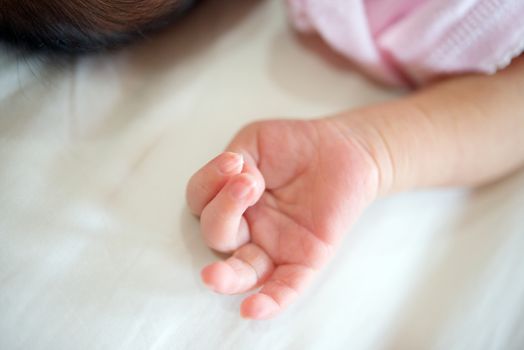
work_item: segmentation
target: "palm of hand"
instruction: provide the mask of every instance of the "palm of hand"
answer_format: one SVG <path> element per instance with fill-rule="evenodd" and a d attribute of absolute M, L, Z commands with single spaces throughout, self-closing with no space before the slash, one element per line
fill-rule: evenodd
<path fill-rule="evenodd" d="M 218 157 L 193 176 L 188 187 L 188 201 L 194 212 L 200 215 L 204 235 L 210 247 L 223 251 L 235 251 L 234 255 L 224 262 L 213 263 L 202 271 L 203 280 L 213 289 L 222 293 L 240 293 L 262 285 L 260 292 L 248 297 L 242 305 L 242 315 L 252 318 L 265 318 L 273 316 L 292 302 L 307 285 L 317 270 L 329 260 L 341 236 L 375 195 L 376 177 L 372 162 L 363 148 L 343 134 L 337 126 L 325 120 L 321 121 L 270 121 L 253 124 L 239 132 L 229 147 L 229 151 L 243 155 L 245 162 L 234 169 L 230 166 L 228 171 L 212 171 L 220 167 L 220 162 L 232 164 L 236 157 L 230 152 Z M 232 195 L 243 191 L 243 197 Z"/>

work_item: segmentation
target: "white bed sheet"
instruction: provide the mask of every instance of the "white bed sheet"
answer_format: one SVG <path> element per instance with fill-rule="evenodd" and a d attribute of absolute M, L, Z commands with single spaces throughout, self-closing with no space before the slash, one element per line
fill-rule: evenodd
<path fill-rule="evenodd" d="M 188 213 L 184 201 L 185 184 L 190 174 L 211 157 L 219 153 L 238 128 L 254 119 L 273 116 L 310 117 L 395 97 L 348 70 L 340 60 L 318 45 L 299 41 L 287 25 L 283 4 L 278 1 L 208 1 L 180 24 L 138 46 L 109 55 L 79 59 L 70 66 L 56 69 L 35 59 L 19 60 L 7 48 L 0 54 L 0 349 L 522 349 L 524 345 L 524 177 L 523 171 L 477 191 L 440 190 L 402 194 L 376 202 L 348 235 L 336 259 L 327 267 L 300 301 L 279 317 L 270 321 L 246 321 L 239 317 L 240 296 L 219 296 L 205 289 L 198 278 L 201 267 L 217 258 L 201 241 L 197 220 Z"/>

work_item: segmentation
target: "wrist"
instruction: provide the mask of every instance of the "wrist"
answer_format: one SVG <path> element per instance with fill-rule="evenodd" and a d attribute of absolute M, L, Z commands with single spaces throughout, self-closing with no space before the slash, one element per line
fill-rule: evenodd
<path fill-rule="evenodd" d="M 358 111 L 349 111 L 325 119 L 339 130 L 344 136 L 353 149 L 358 149 L 369 169 L 368 173 L 370 177 L 374 177 L 373 194 L 373 198 L 387 195 L 392 192 L 394 177 L 394 168 L 391 155 L 389 148 L 380 131 L 374 124 L 367 121 L 363 114 Z"/>
<path fill-rule="evenodd" d="M 385 196 L 392 192 L 394 175 L 394 168 L 389 148 L 380 131 L 371 123 L 367 122 L 353 112 L 335 116 L 330 118 L 341 130 L 347 138 L 358 144 L 373 165 L 376 175 L 377 180 L 376 189 L 376 197 Z"/>
<path fill-rule="evenodd" d="M 418 157 L 427 158 L 428 145 L 433 141 L 424 136 L 432 127 L 422 111 L 418 109 L 414 105 L 403 102 L 394 102 L 342 113 L 329 118 L 338 126 L 347 137 L 358 142 L 372 160 L 375 165 L 378 177 L 377 196 L 384 196 L 418 186 L 420 178 L 424 176 L 425 169 L 423 162 L 417 162 Z"/>

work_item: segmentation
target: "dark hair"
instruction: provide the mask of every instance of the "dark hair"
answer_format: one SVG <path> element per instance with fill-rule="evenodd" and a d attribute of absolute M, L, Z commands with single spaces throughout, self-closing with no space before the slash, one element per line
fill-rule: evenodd
<path fill-rule="evenodd" d="M 178 17 L 192 6 L 197 0 L 0 0 L 0 39 L 17 47 L 32 51 L 46 51 L 70 53 L 80 53 L 98 51 L 127 44 L 149 32 L 163 27 Z"/>

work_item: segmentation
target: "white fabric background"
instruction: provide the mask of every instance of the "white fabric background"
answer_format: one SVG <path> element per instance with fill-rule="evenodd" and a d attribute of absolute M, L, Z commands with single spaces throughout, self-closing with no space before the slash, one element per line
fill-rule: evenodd
<path fill-rule="evenodd" d="M 193 171 L 221 150 L 237 129 L 249 121 L 264 117 L 285 116 L 310 117 L 394 97 L 345 68 L 342 62 L 319 45 L 298 41 L 287 24 L 283 5 L 278 1 L 226 1 L 209 1 L 175 28 L 135 47 L 109 55 L 80 59 L 72 65 L 57 69 L 33 59 L 21 60 L 4 47 L 0 56 L 0 349 L 518 349 L 524 346 L 524 173 L 520 172 L 480 190 L 441 190 L 402 194 L 376 202 L 349 233 L 339 253 L 302 299 L 276 320 L 260 322 L 242 320 L 238 313 L 241 296 L 218 296 L 205 289 L 198 278 L 201 266 L 217 258 L 201 241 L 197 220 L 188 214 L 184 202 L 185 183 Z"/>

